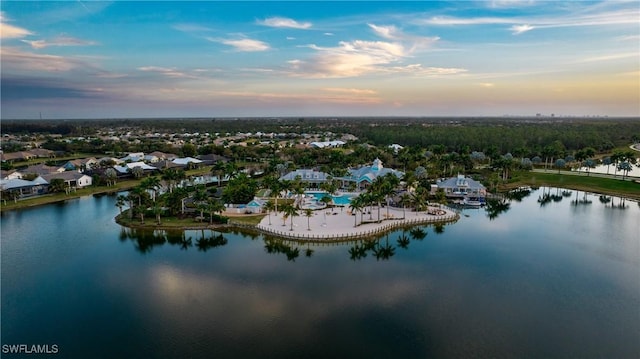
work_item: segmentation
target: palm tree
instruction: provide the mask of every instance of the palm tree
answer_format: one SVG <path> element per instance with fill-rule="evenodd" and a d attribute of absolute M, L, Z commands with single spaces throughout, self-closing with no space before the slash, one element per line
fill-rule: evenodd
<path fill-rule="evenodd" d="M 417 216 L 422 209 L 422 208 L 425 204 L 425 199 L 423 195 L 422 191 L 418 190 L 423 187 L 421 187 L 412 194 L 411 203 L 412 201 L 415 207 L 416 215 Z"/>
<path fill-rule="evenodd" d="M 118 195 L 116 199 L 116 207 L 118 207 L 120 212 L 120 215 L 122 215 L 122 208 L 124 207 L 126 203 L 127 197 L 123 195 Z"/>
<path fill-rule="evenodd" d="M 264 207 L 267 212 L 268 215 L 269 225 L 272 225 L 270 217 L 270 213 L 275 209 L 274 203 L 271 201 L 267 201 L 269 202 L 265 203 Z"/>
<path fill-rule="evenodd" d="M 178 170 L 174 168 L 170 168 L 165 170 L 162 174 L 162 180 L 166 182 L 169 189 L 169 192 L 172 193 L 175 186 L 176 186 L 177 182 L 185 178 L 185 174 L 183 170 Z"/>
<path fill-rule="evenodd" d="M 104 173 L 104 174 L 106 178 L 107 186 L 111 186 L 116 184 L 117 174 L 116 170 L 113 168 L 107 168 Z"/>
<path fill-rule="evenodd" d="M 158 177 L 152 176 L 153 177 L 148 177 L 144 179 L 140 182 L 140 186 L 141 186 L 146 189 L 144 190 L 149 190 L 153 191 L 153 196 L 152 198 L 155 203 L 156 200 L 157 192 L 160 186 L 160 180 Z"/>
<path fill-rule="evenodd" d="M 310 225 L 310 218 L 313 217 L 314 213 L 314 211 L 312 209 L 308 208 L 304 210 L 304 215 L 307 217 L 308 221 L 308 231 L 310 231 L 311 230 Z"/>
<path fill-rule="evenodd" d="M 290 218 L 291 227 L 290 230 L 293 231 L 293 218 L 294 216 L 298 216 L 298 213 L 297 208 L 292 205 L 289 204 L 285 206 L 284 207 L 282 210 L 285 214 L 285 216 Z"/>
<path fill-rule="evenodd" d="M 163 208 L 161 204 L 161 201 L 155 201 L 152 208 L 153 212 L 154 213 L 156 217 L 157 225 L 161 225 L 161 215 L 163 211 Z"/>
<path fill-rule="evenodd" d="M 357 212 L 362 210 L 363 206 L 362 196 L 358 196 L 356 197 L 351 199 L 350 203 L 349 205 L 353 213 L 354 217 L 354 227 L 357 227 Z"/>
<path fill-rule="evenodd" d="M 411 196 L 406 192 L 401 195 L 401 200 L 403 207 L 403 219 L 406 218 L 406 204 L 410 202 L 411 198 Z"/>
<path fill-rule="evenodd" d="M 225 163 L 222 161 L 217 161 L 213 166 L 211 170 L 212 175 L 216 176 L 218 180 L 218 187 L 222 186 L 221 185 L 222 177 L 224 175 L 225 171 Z"/>
<path fill-rule="evenodd" d="M 211 198 L 207 201 L 206 205 L 206 209 L 210 216 L 210 224 L 213 224 L 213 215 L 216 213 L 221 212 L 225 209 L 224 204 L 223 204 L 218 200 L 216 200 Z"/>

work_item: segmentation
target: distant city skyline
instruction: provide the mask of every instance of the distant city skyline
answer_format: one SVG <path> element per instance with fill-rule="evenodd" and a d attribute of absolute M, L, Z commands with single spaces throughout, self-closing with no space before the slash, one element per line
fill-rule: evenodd
<path fill-rule="evenodd" d="M 275 2 L 65 1 L 3 1 L 0 14 L 2 118 L 49 118 L 194 117 L 385 116 L 535 116 L 539 114 L 562 116 L 640 116 L 640 3 L 636 1 L 495 1 L 351 2 Z"/>

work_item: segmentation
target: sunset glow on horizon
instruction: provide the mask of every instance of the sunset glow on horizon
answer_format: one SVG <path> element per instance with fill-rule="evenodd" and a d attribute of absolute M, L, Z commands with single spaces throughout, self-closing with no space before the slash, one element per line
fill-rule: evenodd
<path fill-rule="evenodd" d="M 0 15 L 2 119 L 61 118 L 303 116 L 486 116 L 551 114 L 573 116 L 640 116 L 640 3 L 636 1 L 483 1 L 361 2 L 219 2 L 118 1 L 30 2 L 3 1 Z"/>

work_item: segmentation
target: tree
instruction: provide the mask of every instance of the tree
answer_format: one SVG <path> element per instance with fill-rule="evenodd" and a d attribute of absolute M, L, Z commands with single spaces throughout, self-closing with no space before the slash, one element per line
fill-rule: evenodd
<path fill-rule="evenodd" d="M 218 186 L 221 186 L 222 178 L 224 176 L 225 172 L 225 164 L 224 162 L 219 160 L 213 166 L 211 170 L 212 175 L 213 175 L 217 178 Z"/>
<path fill-rule="evenodd" d="M 304 214 L 307 218 L 308 222 L 308 231 L 310 231 L 311 230 L 310 225 L 310 218 L 314 216 L 314 211 L 312 209 L 308 208 L 304 210 Z"/>
<path fill-rule="evenodd" d="M 558 174 L 559 174 L 561 169 L 565 168 L 566 164 L 565 160 L 563 159 L 557 159 L 555 163 L 555 166 L 558 170 Z"/>
<path fill-rule="evenodd" d="M 213 224 L 213 217 L 215 213 L 219 213 L 225 210 L 225 207 L 223 203 L 222 203 L 218 200 L 211 198 L 210 197 L 207 201 L 206 205 L 206 209 L 210 216 L 210 224 Z"/>
<path fill-rule="evenodd" d="M 402 194 L 400 198 L 403 206 L 403 219 L 406 218 L 406 206 L 411 200 L 411 196 L 406 192 Z"/>
<path fill-rule="evenodd" d="M 358 211 L 362 211 L 363 207 L 363 201 L 362 194 L 358 196 L 351 199 L 350 203 L 350 207 L 354 216 L 354 227 L 357 227 L 357 213 Z"/>
<path fill-rule="evenodd" d="M 64 192 L 66 188 L 66 184 L 64 180 L 60 178 L 53 178 L 49 183 L 48 191 L 53 193 Z"/>
<path fill-rule="evenodd" d="M 164 210 L 161 201 L 154 201 L 152 208 L 152 210 L 154 214 L 156 217 L 156 221 L 157 225 L 161 225 L 161 215 L 163 212 Z"/>
<path fill-rule="evenodd" d="M 230 179 L 227 185 L 223 190 L 222 197 L 225 203 L 235 203 L 244 204 L 250 202 L 256 195 L 258 188 L 256 180 L 249 177 L 245 173 L 241 173 L 235 177 Z"/>
<path fill-rule="evenodd" d="M 190 143 L 185 143 L 182 148 L 182 152 L 185 157 L 193 157 L 197 155 L 197 150 L 196 146 Z"/>
<path fill-rule="evenodd" d="M 116 184 L 117 177 L 117 173 L 115 169 L 113 168 L 107 168 L 104 173 L 106 180 L 107 186 L 112 186 Z"/>
<path fill-rule="evenodd" d="M 137 179 L 143 176 L 144 171 L 141 166 L 137 166 L 130 169 L 129 168 L 129 172 L 133 175 L 133 177 Z"/>
<path fill-rule="evenodd" d="M 294 216 L 298 216 L 298 212 L 296 208 L 292 205 L 290 204 L 286 204 L 282 209 L 283 213 L 284 213 L 286 218 L 290 218 L 291 223 L 291 227 L 290 230 L 293 231 L 293 218 Z"/>
<path fill-rule="evenodd" d="M 186 177 L 185 172 L 181 170 L 173 168 L 170 168 L 163 171 L 162 176 L 161 175 L 162 180 L 166 182 L 170 193 L 174 191 L 173 190 L 177 185 L 177 183 Z"/>
<path fill-rule="evenodd" d="M 120 215 L 122 215 L 122 209 L 125 205 L 126 203 L 127 197 L 123 195 L 118 195 L 116 199 L 116 204 L 115 204 L 119 209 Z"/>
<path fill-rule="evenodd" d="M 154 202 L 156 201 L 157 193 L 159 189 L 160 185 L 160 180 L 158 177 L 152 176 L 154 177 L 148 177 L 144 179 L 140 182 L 140 186 L 141 186 L 146 190 L 150 190 L 154 193 L 152 198 Z"/>
<path fill-rule="evenodd" d="M 265 203 L 264 208 L 267 212 L 268 215 L 269 225 L 272 225 L 270 215 L 272 211 L 273 211 L 275 207 L 273 202 L 271 201 L 269 201 Z"/>

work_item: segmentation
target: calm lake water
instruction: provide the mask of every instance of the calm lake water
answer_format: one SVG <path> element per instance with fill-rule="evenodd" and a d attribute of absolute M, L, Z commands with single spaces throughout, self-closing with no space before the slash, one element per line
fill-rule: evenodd
<path fill-rule="evenodd" d="M 115 197 L 87 197 L 65 203 L 1 214 L 1 314 L 2 344 L 57 344 L 59 357 L 72 358 L 450 358 L 638 358 L 640 354 L 640 209 L 637 202 L 575 192 L 562 194 L 561 190 L 540 188 L 520 201 L 512 201 L 506 211 L 464 210 L 459 222 L 442 227 L 424 226 L 421 233 L 397 230 L 368 247 L 351 244 L 312 246 L 278 242 L 258 235 L 188 231 L 185 235 L 133 232 L 114 224 Z M 542 204 L 537 201 L 545 194 L 555 197 Z"/>

